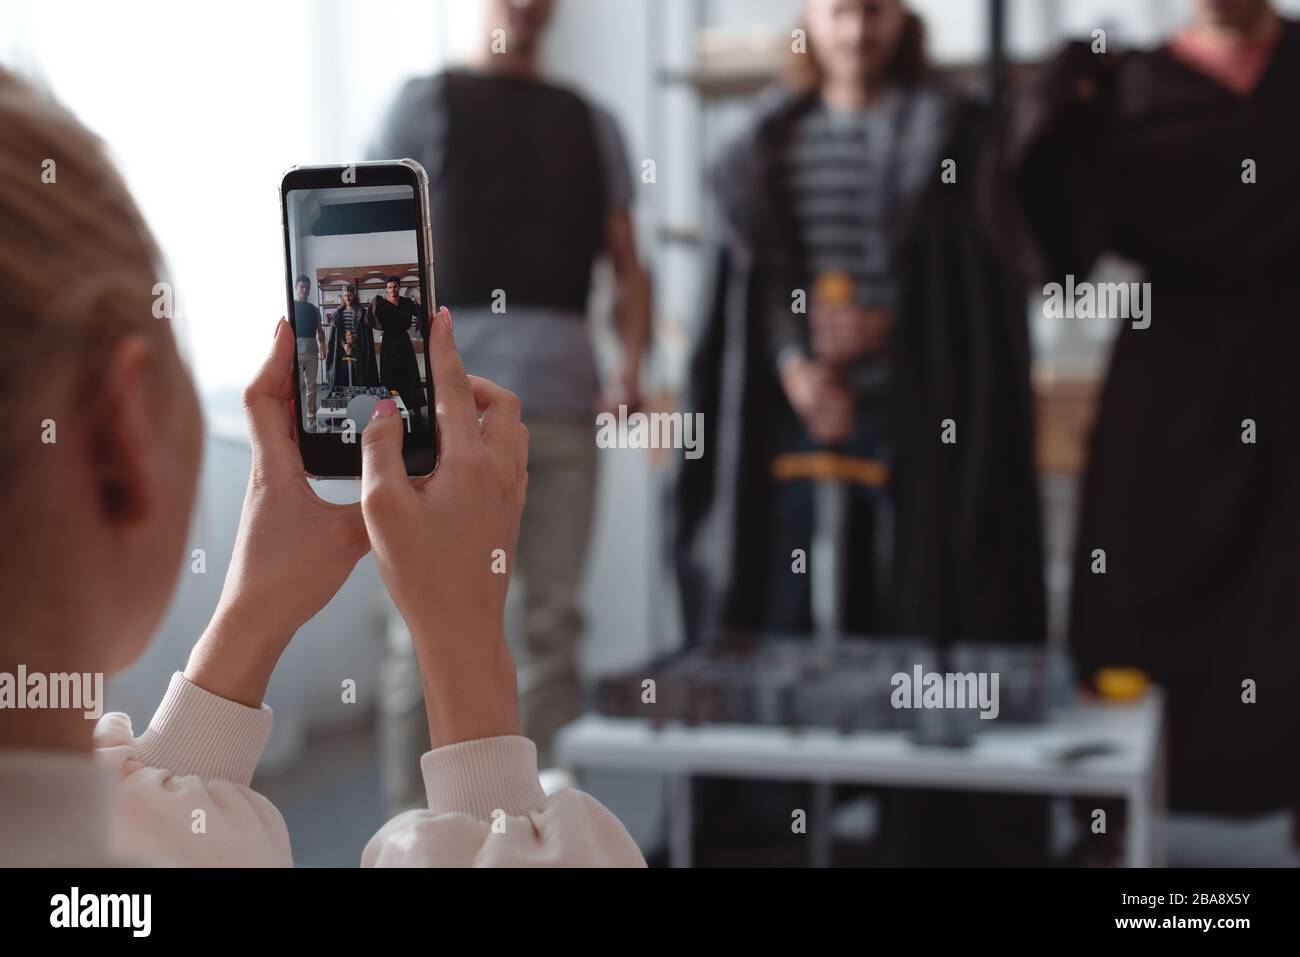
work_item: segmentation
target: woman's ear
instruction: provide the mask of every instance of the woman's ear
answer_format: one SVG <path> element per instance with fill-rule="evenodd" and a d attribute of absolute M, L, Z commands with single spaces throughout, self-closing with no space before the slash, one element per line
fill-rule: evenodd
<path fill-rule="evenodd" d="M 157 376 L 158 345 L 145 335 L 131 334 L 116 341 L 103 354 L 96 382 L 80 396 L 89 424 L 89 459 L 94 487 L 98 490 L 101 511 L 108 522 L 119 525 L 142 525 L 157 508 L 159 489 L 156 461 L 158 385 Z"/>

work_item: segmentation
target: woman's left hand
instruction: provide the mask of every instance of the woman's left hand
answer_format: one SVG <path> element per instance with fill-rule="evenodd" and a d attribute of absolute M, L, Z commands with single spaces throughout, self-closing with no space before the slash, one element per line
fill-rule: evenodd
<path fill-rule="evenodd" d="M 192 651 L 186 671 L 187 678 L 214 694 L 254 707 L 260 706 L 274 666 L 298 629 L 320 611 L 343 585 L 357 562 L 370 550 L 360 504 L 338 505 L 322 501 L 309 485 L 297 443 L 295 420 L 295 338 L 283 318 L 276 329 L 272 351 L 255 379 L 243 393 L 252 451 L 251 472 L 233 552 L 219 604 L 209 626 Z"/>

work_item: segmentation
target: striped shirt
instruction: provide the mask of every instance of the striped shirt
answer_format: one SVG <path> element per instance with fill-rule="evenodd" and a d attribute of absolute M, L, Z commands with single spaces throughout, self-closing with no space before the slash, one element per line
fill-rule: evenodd
<path fill-rule="evenodd" d="M 939 85 L 924 84 L 891 88 L 865 111 L 836 111 L 820 103 L 793 120 L 774 159 L 774 198 L 787 216 L 796 262 L 773 265 L 770 275 L 769 349 L 778 369 L 791 357 L 809 354 L 808 316 L 792 312 L 792 290 L 804 289 L 811 300 L 817 277 L 831 271 L 845 273 L 852 279 L 854 300 L 861 306 L 898 310 L 900 293 L 898 251 L 905 227 L 919 197 L 938 175 L 939 149 L 944 140 L 953 96 Z M 844 370 L 860 394 L 878 393 L 888 382 L 887 355 L 879 355 Z"/>
<path fill-rule="evenodd" d="M 811 297 L 818 277 L 831 272 L 845 273 L 852 279 L 854 302 L 863 307 L 895 308 L 897 293 L 890 243 L 888 196 L 895 177 L 895 157 L 902 104 L 900 97 L 887 97 L 871 109 L 855 112 L 838 111 L 822 106 L 803 115 L 794 124 L 777 160 L 777 195 L 789 217 L 804 274 L 799 279 Z M 888 382 L 887 357 L 882 354 L 859 361 L 849 372 L 860 393 L 877 391 Z"/>
<path fill-rule="evenodd" d="M 875 109 L 851 113 L 819 108 L 798 119 L 778 163 L 779 193 L 792 219 L 809 289 L 818 276 L 835 270 L 846 273 L 853 278 L 856 301 L 863 306 L 893 307 L 895 295 L 887 224 L 886 191 L 891 183 L 899 105 L 892 97 Z"/>
<path fill-rule="evenodd" d="M 333 320 L 338 327 L 340 332 L 344 332 L 348 331 L 356 333 L 358 326 L 358 321 L 359 311 L 341 306 L 333 315 Z"/>

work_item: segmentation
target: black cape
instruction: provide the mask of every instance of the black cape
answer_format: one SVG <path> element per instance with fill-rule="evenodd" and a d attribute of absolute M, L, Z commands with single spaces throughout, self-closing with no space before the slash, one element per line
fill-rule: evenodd
<path fill-rule="evenodd" d="M 424 387 L 421 380 L 418 363 L 410 333 L 413 321 L 423 322 L 422 312 L 413 300 L 401 296 L 396 306 L 381 295 L 371 300 L 371 315 L 374 326 L 382 331 L 383 337 L 380 346 L 380 377 L 383 386 L 398 393 L 412 414 L 427 404 Z"/>
<path fill-rule="evenodd" d="M 1300 667 L 1300 398 L 1294 366 L 1300 351 L 1300 137 L 1295 98 L 1300 86 L 1300 27 L 1288 22 L 1255 91 L 1240 97 L 1174 59 L 1166 49 L 1102 57 L 1075 43 L 1048 64 L 1020 106 L 1003 142 L 1002 203 L 993 211 L 1012 259 L 1032 268 L 1035 283 L 1084 278 L 1103 249 L 1141 263 L 1151 284 L 1150 328 L 1120 327 L 1101 399 L 1086 472 L 1071 605 L 1070 642 L 1082 672 L 1113 665 L 1143 667 L 1168 694 L 1171 805 L 1180 809 L 1244 814 L 1300 805 L 1300 776 L 1291 757 L 1300 749 L 1300 703 L 1290 682 Z M 1106 574 L 1093 574 L 1093 550 L 1105 549 Z M 1242 182 L 1245 160 L 1254 160 L 1257 183 Z M 1257 703 L 1242 702 L 1247 680 L 1257 683 Z M 1243 442 L 1247 418 L 1255 422 L 1256 442 Z M 1079 97 L 1080 81 L 1096 95 Z"/>
<path fill-rule="evenodd" d="M 915 205 L 899 246 L 904 280 L 891 344 L 894 375 L 890 400 L 896 459 L 892 491 L 895 513 L 894 616 L 900 631 L 949 643 L 957 638 L 1041 642 L 1045 636 L 1040 534 L 1023 298 L 1004 278 L 973 226 L 971 192 L 984 124 L 978 107 L 954 95 L 941 156 L 957 159 L 958 183 L 941 184 L 940 169 Z M 768 414 L 774 403 L 785 401 L 764 345 L 757 303 L 756 251 L 784 243 L 779 217 L 769 202 L 774 145 L 795 118 L 814 103 L 814 95 L 784 96 L 763 109 L 752 130 L 718 169 L 717 188 L 724 237 L 716 249 L 712 283 L 691 356 L 687 383 L 688 409 L 703 413 L 714 437 L 706 456 L 682 462 L 674 484 L 675 509 L 671 537 L 688 640 L 709 642 L 727 631 L 759 629 L 768 562 L 763 516 L 771 495 Z M 941 444 L 941 421 L 957 421 L 958 443 Z M 861 582 L 866 556 L 857 556 L 856 576 Z M 850 589 L 855 576 L 855 556 L 848 557 Z"/>
<path fill-rule="evenodd" d="M 357 387 L 367 387 L 379 385 L 373 333 L 369 325 L 368 311 L 358 307 L 357 312 L 357 327 L 354 333 L 352 355 L 357 360 L 352 363 L 345 361 L 347 355 L 342 347 L 343 331 L 336 312 L 332 318 L 333 329 L 328 348 L 327 360 L 332 374 L 331 383 L 333 387 L 342 388 L 350 384 Z M 349 380 L 349 367 L 351 376 Z"/>

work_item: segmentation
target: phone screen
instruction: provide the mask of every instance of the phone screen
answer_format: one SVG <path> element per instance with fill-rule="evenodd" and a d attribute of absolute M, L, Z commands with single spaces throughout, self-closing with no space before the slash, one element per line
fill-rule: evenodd
<path fill-rule="evenodd" d="M 437 459 L 427 335 L 432 303 L 422 170 L 412 164 L 393 163 L 293 170 L 286 174 L 281 191 L 286 245 L 288 316 L 296 341 L 297 425 L 306 471 L 315 477 L 359 477 L 361 437 L 378 402 L 392 400 L 406 432 L 403 449 L 409 475 L 428 475 Z"/>

